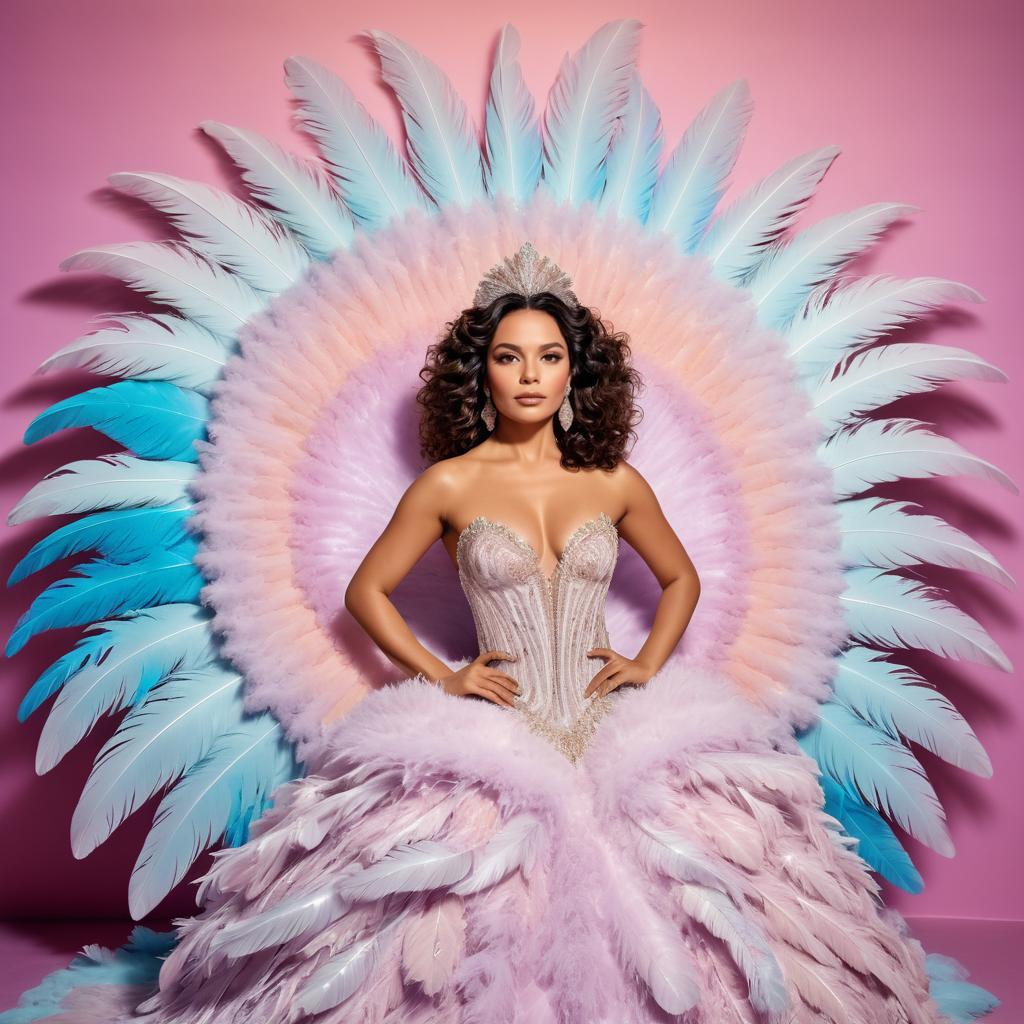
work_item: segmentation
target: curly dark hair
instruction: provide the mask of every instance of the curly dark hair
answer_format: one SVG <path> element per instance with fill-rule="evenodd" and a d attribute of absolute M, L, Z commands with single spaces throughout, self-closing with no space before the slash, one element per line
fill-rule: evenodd
<path fill-rule="evenodd" d="M 489 346 L 504 315 L 518 309 L 536 309 L 550 314 L 556 321 L 569 351 L 572 389 L 570 395 L 574 418 L 568 431 L 563 431 L 556 415 L 552 420 L 563 468 L 614 468 L 624 455 L 627 442 L 643 415 L 634 398 L 643 385 L 639 372 L 629 363 L 630 348 L 628 334 L 611 331 L 596 312 L 584 305 L 573 309 L 551 292 L 543 292 L 528 297 L 512 293 L 500 296 L 487 306 L 465 308 L 457 319 L 447 323 L 444 335 L 428 348 L 426 363 L 418 374 L 424 382 L 415 399 L 423 408 L 419 426 L 420 450 L 424 459 L 435 462 L 461 454 L 475 447 L 490 434 L 479 413 L 485 404 L 486 359 Z"/>

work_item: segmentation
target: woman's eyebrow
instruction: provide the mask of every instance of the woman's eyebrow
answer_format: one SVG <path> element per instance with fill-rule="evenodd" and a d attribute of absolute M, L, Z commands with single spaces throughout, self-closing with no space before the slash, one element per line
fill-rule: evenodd
<path fill-rule="evenodd" d="M 513 343 L 505 342 L 501 342 L 496 345 L 495 348 L 507 347 L 520 352 L 524 351 L 521 347 Z M 540 346 L 541 351 L 554 347 L 561 348 L 564 343 L 557 341 L 551 341 Z"/>

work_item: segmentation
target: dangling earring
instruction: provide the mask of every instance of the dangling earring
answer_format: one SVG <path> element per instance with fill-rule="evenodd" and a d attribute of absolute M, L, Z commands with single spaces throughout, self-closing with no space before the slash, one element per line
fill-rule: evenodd
<path fill-rule="evenodd" d="M 564 432 L 567 432 L 573 421 L 574 416 L 569 397 L 571 386 L 571 380 L 566 385 L 563 401 L 559 409 L 558 416 L 560 424 Z"/>
<path fill-rule="evenodd" d="M 496 409 L 491 399 L 490 392 L 485 386 L 485 393 L 487 396 L 487 400 L 480 414 L 481 418 L 489 431 L 493 431 L 495 427 L 496 417 Z"/>

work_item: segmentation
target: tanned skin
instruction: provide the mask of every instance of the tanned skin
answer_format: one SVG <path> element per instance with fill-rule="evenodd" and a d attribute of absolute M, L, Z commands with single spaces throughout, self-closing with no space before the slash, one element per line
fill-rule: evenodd
<path fill-rule="evenodd" d="M 569 537 L 578 526 L 604 512 L 615 522 L 621 538 L 638 552 L 663 589 L 648 638 L 633 659 L 601 646 L 586 653 L 606 660 L 586 686 L 585 696 L 604 696 L 621 685 L 644 685 L 666 662 L 688 625 L 700 596 L 700 581 L 692 561 L 666 519 L 652 489 L 639 472 L 622 459 L 614 470 L 590 469 L 570 471 L 562 468 L 552 423 L 559 410 L 570 374 L 569 352 L 555 319 L 541 310 L 520 309 L 503 316 L 487 352 L 487 382 L 497 414 L 495 431 L 469 452 L 432 464 L 407 488 L 389 522 L 352 577 L 345 594 L 345 607 L 395 666 L 410 676 L 421 673 L 452 695 L 481 697 L 509 707 L 519 687 L 512 676 L 490 667 L 491 660 L 516 660 L 509 651 L 486 651 L 456 672 L 421 645 L 391 601 L 390 594 L 430 547 L 440 538 L 456 567 L 456 546 L 460 532 L 478 515 L 505 524 L 534 547 L 542 571 L 550 577 Z M 531 407 L 515 399 L 525 392 L 541 392 L 545 400 Z"/>

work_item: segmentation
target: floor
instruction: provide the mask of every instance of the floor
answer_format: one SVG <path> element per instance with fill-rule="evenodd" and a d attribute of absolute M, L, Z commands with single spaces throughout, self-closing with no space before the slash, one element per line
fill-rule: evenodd
<path fill-rule="evenodd" d="M 1002 1000 L 1002 1005 L 984 1020 L 984 1024 L 1016 1024 L 1024 1019 L 1024 973 L 1021 969 L 1024 946 L 1024 922 L 907 917 L 913 935 L 919 939 L 926 950 L 956 957 L 970 969 L 970 980 L 986 988 Z M 33 987 L 49 972 L 66 966 L 83 945 L 94 942 L 114 949 L 125 942 L 132 927 L 131 923 L 113 920 L 77 920 L 60 922 L 10 921 L 0 923 L 0 1012 L 16 1005 L 22 990 Z M 170 930 L 171 922 L 146 923 L 156 931 Z"/>

